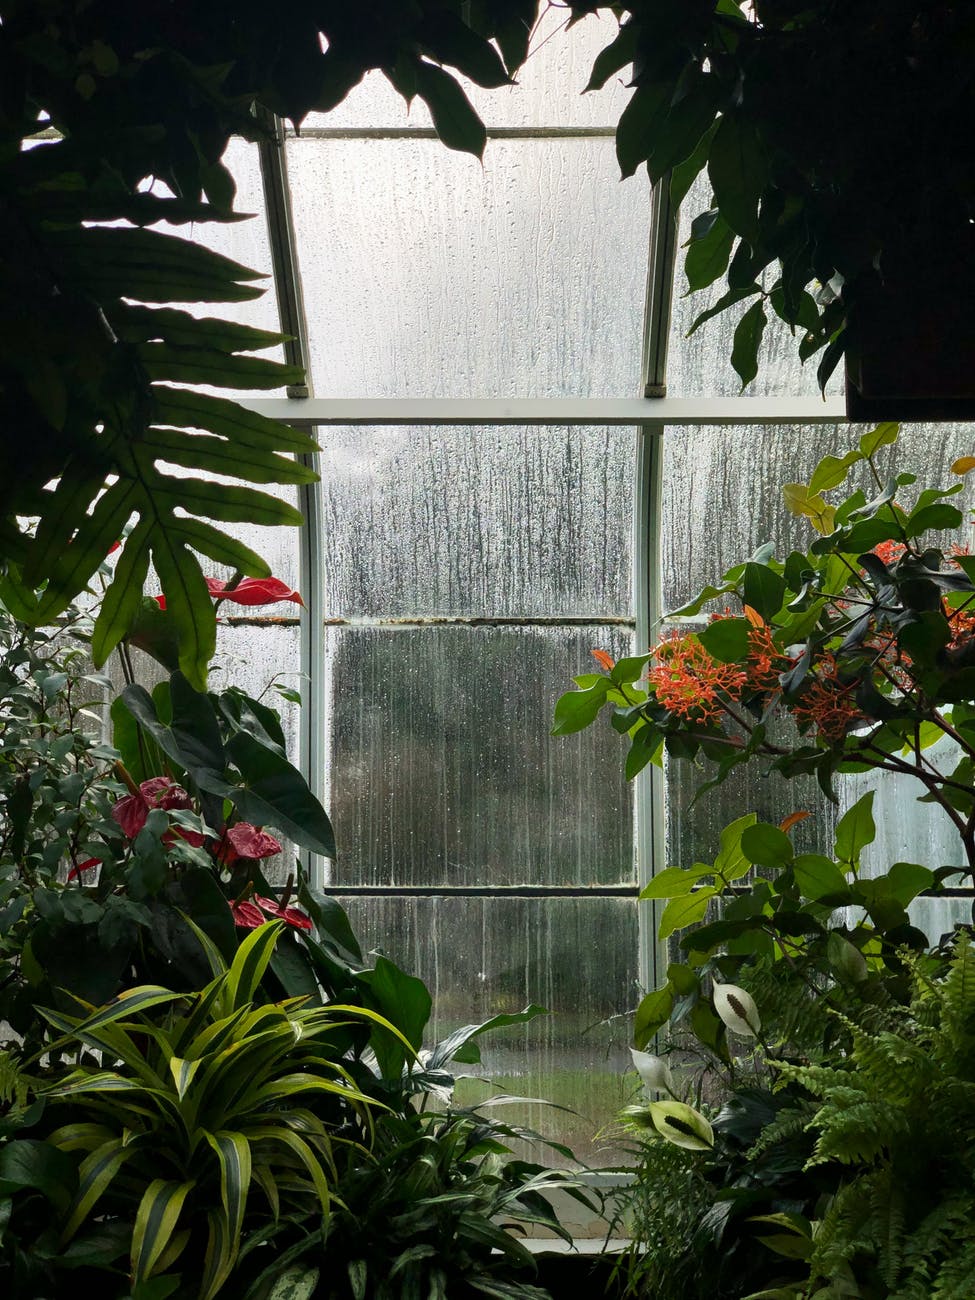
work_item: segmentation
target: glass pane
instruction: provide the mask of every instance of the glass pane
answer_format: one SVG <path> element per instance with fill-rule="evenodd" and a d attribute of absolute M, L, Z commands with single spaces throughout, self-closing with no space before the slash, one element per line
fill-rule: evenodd
<path fill-rule="evenodd" d="M 615 21 L 607 15 L 590 15 L 567 33 L 563 29 L 568 16 L 562 7 L 553 6 L 545 10 L 532 37 L 529 56 L 514 86 L 487 90 L 460 79 L 484 123 L 490 127 L 574 127 L 615 126 L 629 98 L 627 69 L 611 79 L 601 91 L 583 95 L 596 54 L 613 39 L 618 29 Z M 417 98 L 410 108 L 379 71 L 368 74 L 340 105 L 327 114 L 310 114 L 302 127 L 428 127 L 432 125 L 426 105 Z"/>
<path fill-rule="evenodd" d="M 630 616 L 633 433 L 629 429 L 529 428 L 489 428 L 332 428 L 320 430 L 324 507 L 326 617 L 604 615 Z"/>
<path fill-rule="evenodd" d="M 698 315 L 716 303 L 727 290 L 724 274 L 709 289 L 685 295 L 688 283 L 683 268 L 684 247 L 690 237 L 692 220 L 711 206 L 711 189 L 706 174 L 699 177 L 681 207 L 671 327 L 667 368 L 668 396 L 739 396 L 742 385 L 730 362 L 734 330 L 741 316 L 756 299 L 751 298 L 704 323 L 692 337 L 686 337 Z M 786 325 L 766 306 L 768 321 L 759 356 L 759 373 L 745 391 L 748 396 L 816 395 L 820 392 L 815 372 L 823 353 L 818 353 L 803 366 L 798 357 L 799 332 L 794 338 Z M 843 366 L 838 367 L 826 389 L 829 396 L 843 393 Z M 766 273 L 768 284 L 775 283 L 775 263 Z"/>
<path fill-rule="evenodd" d="M 474 1076 L 490 1078 L 500 1092 L 557 1102 L 577 1113 L 569 1114 L 545 1107 L 505 1107 L 496 1113 L 505 1122 L 522 1123 L 569 1144 L 581 1160 L 604 1165 L 619 1156 L 596 1136 L 630 1098 L 629 1014 L 637 1003 L 637 905 L 630 899 L 379 898 L 341 897 L 364 949 L 377 948 L 429 985 L 436 1017 L 427 1034 L 430 1044 L 463 1024 L 479 1022 L 496 1014 L 518 1012 L 534 1001 L 553 1014 L 479 1039 L 483 1064 L 465 1068 Z M 463 1102 L 482 1098 L 489 1090 L 471 1082 L 459 1094 Z M 557 1154 L 546 1150 L 544 1161 L 560 1162 Z"/>
<path fill-rule="evenodd" d="M 844 425 L 803 428 L 795 426 L 669 428 L 664 435 L 662 567 L 664 609 L 677 608 L 764 543 L 773 542 L 780 559 L 796 545 L 807 548 L 813 535 L 807 521 L 792 515 L 785 508 L 781 489 L 787 482 L 808 482 L 817 463 L 826 454 L 842 455 L 855 446 L 865 427 Z M 918 483 L 905 491 L 912 494 L 930 486 L 948 486 L 958 479 L 949 472 L 955 458 L 972 453 L 973 437 L 970 425 L 905 425 L 895 448 L 885 449 L 894 472 L 909 471 L 918 475 Z M 866 477 L 858 480 L 855 468 L 850 477 L 851 486 L 872 487 Z"/>
<path fill-rule="evenodd" d="M 629 653 L 630 635 L 622 630 L 593 626 L 577 629 L 461 627 L 327 629 L 327 674 L 333 688 L 330 709 L 329 810 L 335 824 L 338 854 L 332 883 L 399 885 L 559 885 L 628 882 L 633 880 L 631 790 L 623 779 L 621 739 L 606 725 L 563 739 L 550 737 L 553 701 L 569 686 L 570 675 L 591 669 L 590 647 L 603 646 L 616 656 Z"/>
<path fill-rule="evenodd" d="M 768 541 L 782 560 L 795 545 L 806 550 L 814 536 L 807 521 L 788 514 L 781 495 L 784 482 L 806 482 L 824 454 L 842 455 L 855 444 L 864 429 L 848 426 L 808 428 L 768 427 L 668 429 L 664 440 L 664 490 L 661 559 L 665 608 L 677 608 Z M 715 857 L 720 828 L 747 811 L 756 811 L 761 819 L 776 824 L 791 812 L 805 808 L 814 814 L 792 833 L 802 851 L 830 851 L 836 819 L 869 788 L 877 790 L 878 841 L 864 857 L 868 869 L 885 870 L 897 860 L 939 864 L 959 861 L 957 836 L 937 810 L 914 802 L 923 790 L 888 773 L 837 778 L 838 806 L 826 800 L 811 777 L 787 781 L 776 775 L 765 777 L 759 762 L 737 770 L 725 784 L 691 804 L 698 786 L 712 771 L 685 763 L 668 764 L 669 862 L 680 866 Z M 930 425 L 903 427 L 897 446 L 886 453 L 891 472 L 911 471 L 919 481 L 905 491 L 908 500 L 925 487 L 951 485 L 950 463 L 973 448 L 968 426 Z M 851 483 L 872 491 L 874 484 L 851 473 Z M 958 503 L 971 502 L 970 488 Z"/>
<path fill-rule="evenodd" d="M 299 765 L 299 706 L 283 698 L 275 686 L 303 692 L 304 684 L 301 677 L 300 630 L 296 622 L 283 625 L 255 612 L 259 617 L 236 617 L 221 624 L 218 630 L 217 650 L 210 672 L 210 688 L 217 691 L 234 686 L 279 712 L 285 736 L 287 756 L 293 764 Z M 282 847 L 282 853 L 262 863 L 262 869 L 271 885 L 283 886 L 295 867 L 296 849 L 292 842 L 278 834 Z"/>
<path fill-rule="evenodd" d="M 634 394 L 638 388 L 648 240 L 648 189 L 644 180 L 620 185 L 612 139 L 496 140 L 484 165 L 433 140 L 364 141 L 301 139 L 289 142 L 289 162 L 316 391 L 320 396 L 533 397 Z"/>

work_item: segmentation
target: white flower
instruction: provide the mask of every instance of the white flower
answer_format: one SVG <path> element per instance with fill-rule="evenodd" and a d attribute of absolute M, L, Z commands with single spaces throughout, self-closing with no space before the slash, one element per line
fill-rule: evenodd
<path fill-rule="evenodd" d="M 659 1056 L 630 1048 L 633 1063 L 646 1087 L 651 1090 L 668 1092 L 672 1097 L 675 1092 L 675 1084 L 671 1071 L 665 1060 Z"/>
<path fill-rule="evenodd" d="M 729 1030 L 743 1037 L 756 1037 L 761 1029 L 761 1023 L 757 1007 L 751 995 L 741 988 L 731 984 L 716 984 L 713 991 L 713 999 L 715 1011 Z"/>

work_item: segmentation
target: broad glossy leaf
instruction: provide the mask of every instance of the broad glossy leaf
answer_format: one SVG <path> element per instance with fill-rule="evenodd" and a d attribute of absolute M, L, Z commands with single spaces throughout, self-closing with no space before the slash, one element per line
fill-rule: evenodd
<path fill-rule="evenodd" d="M 669 938 L 675 932 L 686 928 L 703 919 L 707 912 L 710 900 L 718 894 L 719 890 L 712 886 L 703 886 L 690 894 L 671 898 L 664 909 L 661 917 L 658 936 L 662 940 Z"/>
<path fill-rule="evenodd" d="M 251 736 L 242 731 L 235 734 L 227 744 L 227 755 L 240 771 L 243 783 L 223 790 L 224 796 L 231 799 L 243 819 L 259 826 L 270 825 L 300 845 L 328 857 L 335 857 L 334 833 L 327 815 L 298 770 L 278 753 L 264 746 Z"/>
<path fill-rule="evenodd" d="M 759 299 L 746 310 L 735 329 L 731 356 L 732 366 L 739 377 L 743 389 L 754 379 L 758 372 L 758 355 L 767 322 L 763 299 Z"/>
<path fill-rule="evenodd" d="M 162 460 L 192 469 L 234 476 L 252 483 L 269 484 L 301 484 L 315 481 L 317 475 L 310 468 L 287 456 L 258 448 L 243 447 L 215 436 L 155 428 L 148 431 L 142 445 Z"/>
<path fill-rule="evenodd" d="M 238 445 L 271 450 L 285 450 L 301 453 L 311 453 L 319 448 L 307 431 L 288 426 L 249 410 L 228 399 L 183 389 L 158 386 L 152 387 L 152 423 L 180 428 L 200 428 L 229 439 Z"/>
<path fill-rule="evenodd" d="M 803 897 L 813 901 L 828 897 L 849 895 L 849 886 L 842 870 L 830 859 L 818 854 L 805 854 L 796 856 L 793 869 L 796 883 Z"/>
<path fill-rule="evenodd" d="M 62 1150 L 46 1142 L 30 1138 L 16 1138 L 0 1145 L 0 1197 L 4 1197 L 23 1189 L 36 1189 L 56 1206 L 63 1209 L 70 1197 L 76 1178 L 74 1161 Z"/>
<path fill-rule="evenodd" d="M 720 120 L 709 150 L 708 169 L 716 204 L 730 227 L 739 235 L 752 243 L 757 238 L 759 202 L 765 187 L 767 172 L 767 151 L 751 126 L 736 116 L 726 115 Z"/>
<path fill-rule="evenodd" d="M 719 215 L 704 235 L 691 241 L 687 247 L 684 264 L 689 290 L 694 291 L 708 287 L 724 273 L 728 265 L 735 236 L 727 222 Z M 720 307 L 701 314 L 694 322 L 688 334 L 693 334 L 701 323 L 724 308 Z M 746 291 L 741 291 L 741 296 L 747 296 Z M 724 305 L 730 305 L 723 299 Z"/>
<path fill-rule="evenodd" d="M 479 1063 L 480 1054 L 472 1040 L 486 1033 L 517 1024 L 527 1023 L 538 1016 L 551 1014 L 545 1009 L 532 1003 L 521 1012 L 499 1014 L 481 1023 L 463 1026 L 435 1045 L 426 1063 L 428 1069 L 438 1069 L 452 1060 L 468 1063 Z"/>
<path fill-rule="evenodd" d="M 641 1050 L 645 1048 L 670 1017 L 674 1004 L 673 992 L 668 984 L 644 997 L 637 1008 L 634 1021 L 634 1045 Z"/>
<path fill-rule="evenodd" d="M 764 823 L 757 823 L 744 831 L 741 842 L 742 851 L 752 864 L 768 867 L 785 867 L 792 859 L 794 850 L 792 843 L 787 834 L 777 827 Z"/>
<path fill-rule="evenodd" d="M 154 381 L 212 385 L 220 387 L 248 389 L 271 389 L 304 382 L 304 369 L 264 358 L 234 355 L 230 357 L 223 353 L 203 347 L 175 346 L 166 343 L 150 342 L 138 345 L 137 352 L 150 379 Z"/>
<path fill-rule="evenodd" d="M 60 1239 L 62 1243 L 69 1241 L 88 1216 L 121 1167 L 136 1153 L 134 1148 L 128 1148 L 121 1138 L 113 1137 L 101 1144 L 86 1157 L 79 1168 L 77 1190 L 68 1211 Z"/>
<path fill-rule="evenodd" d="M 874 841 L 876 835 L 876 828 L 873 816 L 874 791 L 867 791 L 843 816 L 837 824 L 834 847 L 835 856 L 840 862 L 857 863 L 862 849 Z"/>
<path fill-rule="evenodd" d="M 594 676 L 592 684 L 585 689 L 570 691 L 560 697 L 556 704 L 552 731 L 551 735 L 568 735 L 579 731 L 592 724 L 605 703 L 610 686 L 609 678 L 601 676 Z"/>
<path fill-rule="evenodd" d="M 655 874 L 639 895 L 639 900 L 667 899 L 689 894 L 702 877 L 713 875 L 713 867 L 699 864 L 692 868 L 684 869 L 677 867 L 668 867 Z"/>

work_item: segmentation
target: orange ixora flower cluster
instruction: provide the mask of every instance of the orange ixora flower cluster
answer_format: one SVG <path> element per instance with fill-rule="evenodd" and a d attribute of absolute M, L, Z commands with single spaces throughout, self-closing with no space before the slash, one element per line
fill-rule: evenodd
<path fill-rule="evenodd" d="M 657 646 L 653 653 L 656 661 L 647 674 L 648 681 L 659 703 L 676 715 L 688 720 L 701 721 L 717 717 L 721 710 L 722 697 L 735 697 L 748 682 L 748 675 L 739 665 L 723 663 L 713 659 L 694 634 L 681 634 L 675 630 Z"/>
<path fill-rule="evenodd" d="M 790 711 L 799 723 L 815 724 L 818 734 L 831 743 L 840 740 L 851 726 L 865 717 L 855 703 L 853 696 L 857 681 L 845 682 L 839 678 L 835 657 L 827 652 L 819 662 L 819 671 L 814 680 L 810 680 L 798 701 L 790 705 Z"/>
<path fill-rule="evenodd" d="M 764 624 L 753 627 L 749 634 L 749 654 L 744 666 L 748 685 L 753 691 L 766 693 L 779 689 L 781 675 L 793 666 L 794 661 L 778 649 L 773 642 L 771 628 Z"/>

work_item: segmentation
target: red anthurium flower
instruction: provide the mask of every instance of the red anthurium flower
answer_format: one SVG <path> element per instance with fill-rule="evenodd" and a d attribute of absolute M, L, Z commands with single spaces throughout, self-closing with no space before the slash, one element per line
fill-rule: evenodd
<path fill-rule="evenodd" d="M 282 851 L 282 846 L 277 839 L 262 829 L 245 822 L 239 822 L 225 829 L 217 853 L 217 858 L 223 865 L 230 866 L 239 859 L 258 860 L 273 856 Z"/>
<path fill-rule="evenodd" d="M 112 809 L 112 816 L 128 837 L 133 838 L 143 829 L 150 810 L 156 808 L 192 809 L 192 802 L 187 791 L 167 777 L 156 777 L 140 783 L 139 793 L 127 796 L 118 801 Z"/>
<path fill-rule="evenodd" d="M 82 873 L 101 865 L 101 859 L 92 857 L 70 869 L 67 878 L 69 881 L 80 877 Z"/>
<path fill-rule="evenodd" d="M 282 920 L 291 927 L 305 931 L 311 931 L 313 927 L 311 919 L 299 909 L 291 907 L 283 907 L 274 900 L 261 896 L 254 895 L 254 902 L 265 912 L 270 915 Z"/>
<path fill-rule="evenodd" d="M 245 900 L 238 902 L 228 902 L 235 925 L 241 928 L 252 929 L 257 928 L 266 923 L 267 918 L 261 910 L 253 902 Z"/>
<path fill-rule="evenodd" d="M 265 578 L 243 578 L 232 588 L 228 590 L 226 581 L 214 578 L 207 578 L 206 582 L 211 595 L 215 597 L 245 606 L 255 606 L 286 601 L 304 605 L 299 592 L 288 587 L 282 580 L 272 576 Z"/>
<path fill-rule="evenodd" d="M 264 579 L 243 578 L 232 588 L 228 590 L 225 580 L 209 577 L 205 579 L 211 597 L 245 606 L 258 606 L 285 601 L 289 601 L 303 606 L 304 602 L 297 591 L 288 587 L 282 580 L 272 576 Z M 167 610 L 166 596 L 159 594 L 153 597 L 161 610 Z"/>

